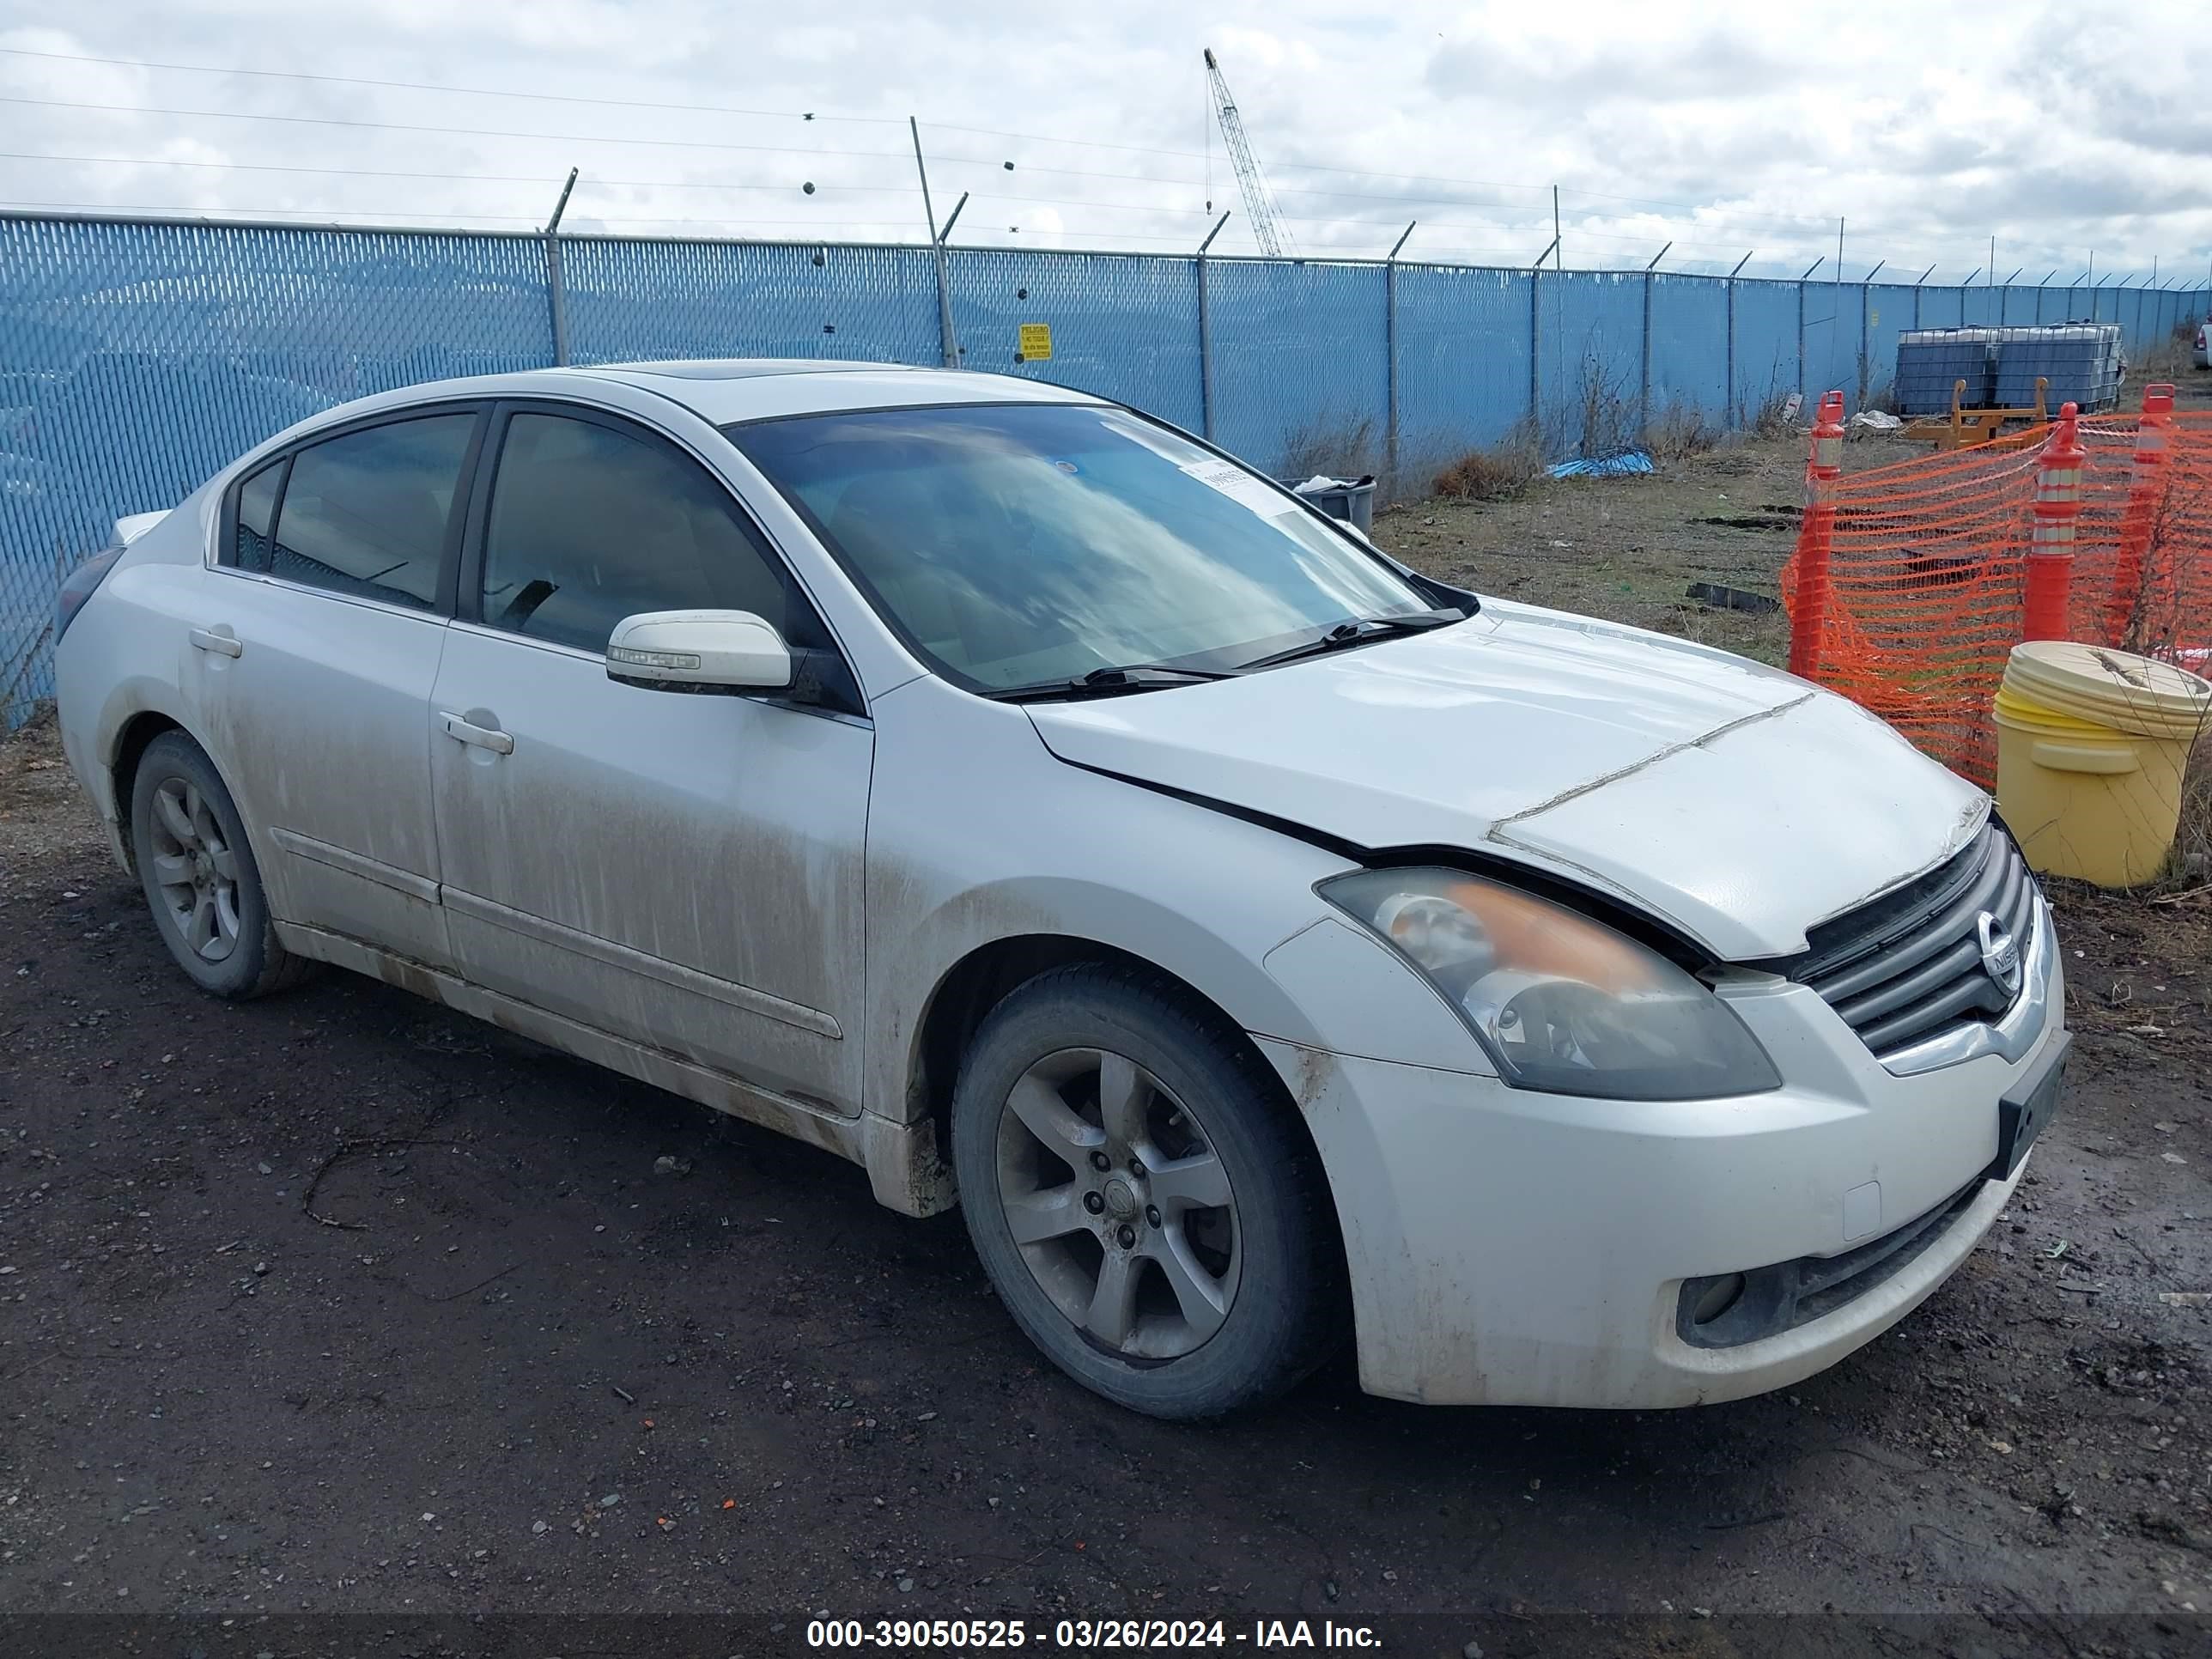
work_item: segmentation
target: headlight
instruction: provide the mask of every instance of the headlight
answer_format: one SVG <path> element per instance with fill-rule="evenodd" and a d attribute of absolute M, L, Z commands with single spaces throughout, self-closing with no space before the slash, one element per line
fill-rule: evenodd
<path fill-rule="evenodd" d="M 1662 955 L 1572 910 L 1493 881 L 1443 867 L 1364 871 L 1321 884 L 1320 894 L 1389 943 L 1439 988 L 1514 1086 L 1559 1093 L 1622 1099 L 1669 1100 L 1736 1096 L 1773 1089 L 1782 1081 L 1772 1063 L 1734 1013 L 1707 988 Z"/>

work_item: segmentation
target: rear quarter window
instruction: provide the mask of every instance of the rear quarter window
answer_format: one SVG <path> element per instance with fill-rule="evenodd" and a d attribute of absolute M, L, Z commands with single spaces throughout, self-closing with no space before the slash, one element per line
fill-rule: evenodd
<path fill-rule="evenodd" d="M 234 534 L 224 561 L 240 569 L 266 574 L 270 569 L 271 543 L 278 499 L 287 460 L 282 457 L 250 475 L 239 488 Z"/>

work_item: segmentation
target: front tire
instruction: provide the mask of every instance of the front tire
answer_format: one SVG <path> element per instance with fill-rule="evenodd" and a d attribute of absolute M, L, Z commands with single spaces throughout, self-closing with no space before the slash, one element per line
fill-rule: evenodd
<path fill-rule="evenodd" d="M 954 1094 L 951 1145 L 967 1225 L 988 1276 L 1022 1330 L 1069 1376 L 1115 1403 L 1157 1418 L 1202 1419 L 1260 1403 L 1287 1389 L 1322 1360 L 1342 1328 L 1338 1249 L 1331 1207 L 1316 1157 L 1257 1054 L 1158 975 L 1089 963 L 1048 972 L 1013 992 L 987 1019 L 970 1046 Z"/>
<path fill-rule="evenodd" d="M 307 976 L 315 964 L 289 953 L 277 940 L 258 867 L 238 810 L 208 755 L 182 733 L 172 730 L 148 744 L 133 779 L 130 820 L 134 860 L 159 932 L 178 965 L 204 991 L 229 1000 L 246 1000 L 285 988 Z"/>

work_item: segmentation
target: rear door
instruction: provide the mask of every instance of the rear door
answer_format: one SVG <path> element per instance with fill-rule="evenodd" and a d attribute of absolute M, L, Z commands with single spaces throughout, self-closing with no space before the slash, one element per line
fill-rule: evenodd
<path fill-rule="evenodd" d="M 721 480 L 668 438 L 620 417 L 567 405 L 501 407 L 487 444 L 458 604 L 431 702 L 432 769 L 447 908 L 457 957 L 466 976 L 497 992 L 841 1115 L 860 1109 L 863 854 L 873 734 L 843 659 L 780 556 Z M 810 656 L 803 690 L 794 694 L 718 695 L 647 690 L 608 679 L 603 652 L 614 623 L 635 612 L 702 607 L 761 613 Z"/>
<path fill-rule="evenodd" d="M 282 919 L 363 939 L 429 963 L 449 963 L 430 792 L 427 710 L 446 634 L 470 470 L 486 409 L 471 404 L 378 418 L 298 447 L 241 478 L 228 499 L 216 564 L 201 586 L 205 600 L 179 641 L 194 734 L 215 759 L 252 830 L 275 913 Z"/>

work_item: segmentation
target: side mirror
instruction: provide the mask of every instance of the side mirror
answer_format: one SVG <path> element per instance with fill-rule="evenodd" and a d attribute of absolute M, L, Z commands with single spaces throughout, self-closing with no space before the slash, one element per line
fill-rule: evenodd
<path fill-rule="evenodd" d="M 704 610 L 639 613 L 625 618 L 613 629 L 605 653 L 607 675 L 613 680 L 653 689 L 780 689 L 790 686 L 793 678 L 792 653 L 775 628 L 756 613 L 731 610 Z"/>

